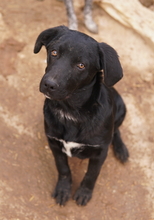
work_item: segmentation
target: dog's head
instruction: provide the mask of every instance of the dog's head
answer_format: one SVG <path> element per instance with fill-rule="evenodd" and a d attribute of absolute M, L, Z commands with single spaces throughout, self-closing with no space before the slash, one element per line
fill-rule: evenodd
<path fill-rule="evenodd" d="M 108 45 L 104 43 L 99 43 L 92 38 L 80 32 L 71 30 L 64 26 L 60 26 L 54 28 L 48 29 L 42 32 L 38 37 L 36 41 L 34 49 L 34 53 L 38 53 L 43 45 L 46 47 L 47 53 L 47 65 L 45 73 L 41 81 L 40 86 L 40 91 L 50 98 L 52 99 L 61 100 L 65 99 L 78 89 L 81 89 L 89 85 L 94 79 L 96 74 L 102 70 L 104 71 L 104 83 L 108 86 L 112 86 L 123 77 L 121 66 L 116 52 L 113 48 Z"/>

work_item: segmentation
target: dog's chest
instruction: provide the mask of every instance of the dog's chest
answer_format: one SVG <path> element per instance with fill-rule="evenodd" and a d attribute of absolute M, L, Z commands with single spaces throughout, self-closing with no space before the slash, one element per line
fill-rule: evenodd
<path fill-rule="evenodd" d="M 66 133 L 62 133 L 62 135 L 65 139 L 58 138 L 54 136 L 52 136 L 52 132 L 51 130 L 51 135 L 46 135 L 50 138 L 55 140 L 59 142 L 59 146 L 61 149 L 63 153 L 70 157 L 77 157 L 81 159 L 87 158 L 91 155 L 95 154 L 96 151 L 97 153 L 100 149 L 101 148 L 99 144 L 81 143 L 76 142 L 69 140 L 71 136 L 72 138 L 70 139 L 73 139 L 78 136 L 83 137 L 83 134 L 81 134 L 80 135 L 79 130 L 82 130 L 80 126 L 82 126 L 82 123 L 78 121 L 78 119 L 73 115 L 69 112 L 70 113 L 67 113 L 62 110 L 56 109 L 54 112 L 55 117 L 57 118 L 59 123 L 66 129 L 63 130 L 67 131 Z M 55 125 L 54 128 L 55 130 Z"/>
<path fill-rule="evenodd" d="M 75 156 L 79 157 L 84 151 L 90 149 L 88 150 L 94 149 L 92 150 L 97 149 L 101 146 L 97 145 L 93 145 L 80 143 L 68 141 L 66 142 L 65 140 L 61 139 L 59 139 L 54 137 L 52 138 L 58 141 L 62 144 L 62 150 L 66 155 L 70 157 Z"/>
<path fill-rule="evenodd" d="M 66 154 L 68 155 L 66 156 L 72 157 L 72 150 L 77 150 L 80 151 L 78 150 L 82 151 L 82 150 L 84 146 L 84 145 L 79 143 L 73 142 L 67 142 L 63 140 L 60 140 L 61 143 L 62 141 L 63 146 L 62 151 Z"/>
<path fill-rule="evenodd" d="M 64 110 L 56 110 L 54 113 L 57 115 L 60 121 L 62 120 L 63 121 L 64 120 L 71 121 L 76 123 L 78 121 L 76 117 L 74 117 L 71 113 L 67 112 L 68 113 L 64 112 L 62 111 Z"/>

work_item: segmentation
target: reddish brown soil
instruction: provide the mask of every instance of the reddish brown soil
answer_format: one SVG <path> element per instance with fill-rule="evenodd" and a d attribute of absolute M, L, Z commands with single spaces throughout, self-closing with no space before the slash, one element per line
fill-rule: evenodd
<path fill-rule="evenodd" d="M 99 6 L 94 4 L 94 17 L 99 26 L 99 35 L 93 35 L 86 30 L 83 24 L 81 9 L 83 7 L 76 7 L 77 15 L 79 19 L 79 30 L 84 32 L 90 35 L 99 41 L 104 41 L 113 46 L 118 52 L 124 69 L 125 77 L 115 86 L 124 98 L 128 111 L 126 119 L 121 129 L 123 138 L 129 149 L 130 153 L 130 157 L 129 162 L 124 165 L 120 164 L 113 156 L 112 150 L 110 150 L 97 182 L 92 199 L 86 207 L 78 207 L 71 198 L 65 207 L 59 207 L 51 197 L 51 193 L 55 186 L 57 178 L 57 172 L 55 166 L 53 157 L 50 151 L 44 134 L 42 109 L 44 97 L 40 94 L 38 89 L 40 80 L 44 72 L 46 54 L 44 49 L 37 55 L 33 55 L 33 48 L 36 38 L 41 31 L 47 28 L 63 24 L 67 25 L 66 13 L 63 2 L 52 0 L 39 1 L 35 0 L 14 0 L 4 1 L 0 0 L 0 95 L 0 146 L 1 150 L 0 167 L 0 220 L 94 220 L 154 220 L 154 131 L 153 127 L 154 121 L 154 95 L 153 76 L 154 72 L 152 64 L 154 57 L 152 49 L 137 35 L 132 31 L 123 27 L 107 15 Z M 73 184 L 72 195 L 78 186 L 83 176 L 87 166 L 87 160 L 83 161 L 74 158 L 69 160 L 73 176 Z"/>

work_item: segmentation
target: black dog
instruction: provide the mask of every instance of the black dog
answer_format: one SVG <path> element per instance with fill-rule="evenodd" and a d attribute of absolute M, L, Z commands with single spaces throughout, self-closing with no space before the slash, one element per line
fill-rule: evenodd
<path fill-rule="evenodd" d="M 54 156 L 59 175 L 57 184 L 53 196 L 60 205 L 64 205 L 70 196 L 72 181 L 70 169 L 68 165 L 67 156 L 77 157 L 82 159 L 89 158 L 89 164 L 87 172 L 80 186 L 75 194 L 74 198 L 79 205 L 86 205 L 91 198 L 94 186 L 102 165 L 106 158 L 109 146 L 112 142 L 115 155 L 122 163 L 128 160 L 128 151 L 120 136 L 119 128 L 125 116 L 126 109 L 122 99 L 112 86 L 121 79 L 123 75 L 121 66 L 116 51 L 108 45 L 104 43 L 99 43 L 92 38 L 80 32 L 71 30 L 64 26 L 61 26 L 49 29 L 42 32 L 38 37 L 35 44 L 34 53 L 38 53 L 43 45 L 47 48 L 47 65 L 45 73 L 40 84 L 40 91 L 45 94 L 46 98 L 44 106 L 45 131 L 49 144 Z"/>

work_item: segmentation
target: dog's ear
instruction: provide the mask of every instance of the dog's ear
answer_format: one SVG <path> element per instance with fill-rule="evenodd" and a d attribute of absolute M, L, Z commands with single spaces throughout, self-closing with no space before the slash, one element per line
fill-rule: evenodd
<path fill-rule="evenodd" d="M 123 77 L 123 71 L 120 62 L 118 58 L 117 52 L 110 46 L 104 43 L 100 43 L 99 45 L 100 49 L 100 59 L 101 69 L 103 69 L 104 73 L 104 82 L 107 86 L 111 87 L 112 86 L 117 82 Z"/>
<path fill-rule="evenodd" d="M 62 35 L 64 32 L 70 30 L 65 26 L 59 26 L 57 27 L 56 27 L 45 30 L 39 34 L 39 35 L 36 41 L 34 48 L 34 53 L 38 53 L 41 49 L 43 45 L 46 46 L 48 45 L 50 41 L 54 40 L 54 38 L 55 38 Z"/>

